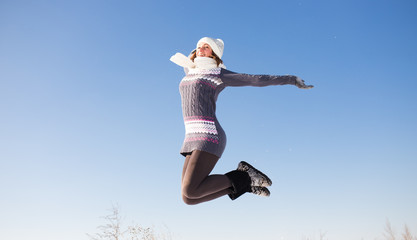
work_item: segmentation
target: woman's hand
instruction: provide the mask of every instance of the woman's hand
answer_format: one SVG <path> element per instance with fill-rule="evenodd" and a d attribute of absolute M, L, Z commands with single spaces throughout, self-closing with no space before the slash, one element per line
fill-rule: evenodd
<path fill-rule="evenodd" d="M 304 81 L 305 80 L 300 79 L 302 78 L 297 77 L 296 80 L 296 84 L 295 84 L 298 88 L 303 89 L 310 89 L 314 87 L 313 85 L 306 85 Z"/>

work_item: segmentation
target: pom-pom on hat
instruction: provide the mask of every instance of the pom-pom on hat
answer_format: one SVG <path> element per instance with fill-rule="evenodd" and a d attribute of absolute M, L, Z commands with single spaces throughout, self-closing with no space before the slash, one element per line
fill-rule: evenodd
<path fill-rule="evenodd" d="M 222 58 L 223 53 L 224 49 L 224 44 L 223 40 L 219 39 L 215 39 L 208 37 L 204 37 L 200 39 L 197 44 L 197 48 L 203 43 L 207 43 L 211 48 L 216 55 L 220 58 Z"/>

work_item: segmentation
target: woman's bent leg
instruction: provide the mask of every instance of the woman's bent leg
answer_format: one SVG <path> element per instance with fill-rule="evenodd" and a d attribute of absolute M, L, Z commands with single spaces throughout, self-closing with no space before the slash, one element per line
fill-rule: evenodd
<path fill-rule="evenodd" d="M 194 150 L 191 155 L 187 156 L 184 164 L 182 180 L 182 193 L 184 201 L 188 204 L 196 204 L 202 202 L 211 200 L 227 194 L 231 185 L 230 181 L 226 175 L 209 175 L 212 170 L 219 159 L 217 156 L 203 151 Z"/>
<path fill-rule="evenodd" d="M 189 205 L 195 205 L 204 202 L 210 201 L 215 199 L 226 195 L 231 193 L 232 190 L 230 189 L 225 189 L 221 191 L 204 197 L 196 199 L 190 199 L 183 195 L 182 197 L 184 202 Z"/>

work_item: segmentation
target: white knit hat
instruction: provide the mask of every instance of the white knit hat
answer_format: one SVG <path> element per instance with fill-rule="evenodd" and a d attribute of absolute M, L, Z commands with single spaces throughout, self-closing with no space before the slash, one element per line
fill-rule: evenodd
<path fill-rule="evenodd" d="M 208 37 L 204 37 L 200 39 L 197 44 L 197 49 L 201 43 L 207 43 L 211 48 L 216 55 L 220 58 L 222 58 L 223 53 L 224 49 L 224 44 L 223 40 L 219 39 L 215 39 Z"/>

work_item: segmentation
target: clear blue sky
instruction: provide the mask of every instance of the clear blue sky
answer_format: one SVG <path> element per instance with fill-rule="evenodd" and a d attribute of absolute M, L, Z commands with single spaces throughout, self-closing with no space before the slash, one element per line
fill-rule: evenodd
<path fill-rule="evenodd" d="M 175 240 L 250 239 L 284 240 L 319 239 L 319 232 L 325 232 L 328 240 L 380 239 L 387 218 L 399 234 L 406 223 L 417 236 L 417 27 L 417 2 L 412 0 L 296 1 L 97 1 L 37 1 L 1 0 L 0 8 L 0 239 L 15 240 L 61 240 L 88 239 L 85 233 L 95 233 L 112 204 L 118 204 L 127 225 L 133 222 L 146 226 L 167 227 Z M 223 173 L 235 168 L 240 160 L 246 160 L 266 172 L 273 180 L 270 199 L 247 195 L 233 202 L 226 197 L 197 206 L 186 206 L 180 198 L 180 177 L 183 161 L 179 151 L 184 135 L 178 84 L 184 73 L 182 69 L 168 60 L 176 52 L 189 53 L 202 36 L 221 38 L 225 41 L 224 61 L 229 70 L 243 73 L 296 74 L 315 86 L 313 90 L 301 90 L 293 86 L 227 88 L 219 97 L 217 115 L 228 136 L 228 145 L 214 172 Z"/>

